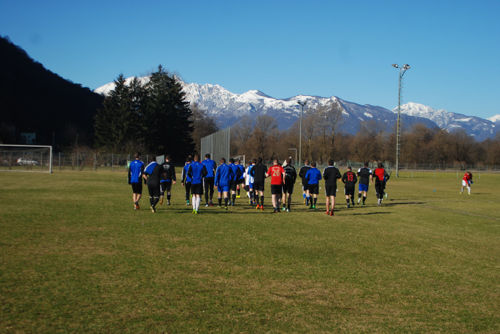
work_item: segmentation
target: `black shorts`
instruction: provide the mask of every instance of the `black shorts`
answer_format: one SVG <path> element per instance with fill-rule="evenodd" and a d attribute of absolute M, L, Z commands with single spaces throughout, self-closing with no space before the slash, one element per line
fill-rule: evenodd
<path fill-rule="evenodd" d="M 280 195 L 282 194 L 282 190 L 283 186 L 281 185 L 271 185 L 271 194 L 276 195 Z"/>
<path fill-rule="evenodd" d="M 231 181 L 230 184 L 230 190 L 232 191 L 236 191 L 237 187 L 237 181 Z"/>
<path fill-rule="evenodd" d="M 261 183 L 254 182 L 253 187 L 255 191 L 264 191 L 264 184 L 263 182 Z"/>
<path fill-rule="evenodd" d="M 292 194 L 294 189 L 294 184 L 291 182 L 287 183 L 286 182 L 283 186 L 283 192 L 285 193 Z"/>
<path fill-rule="evenodd" d="M 345 195 L 349 195 L 354 196 L 355 188 L 354 186 L 349 186 L 351 187 L 345 187 Z"/>
<path fill-rule="evenodd" d="M 245 179 L 244 178 L 240 178 L 242 179 L 239 179 L 237 183 L 240 184 L 244 184 L 245 183 Z"/>
<path fill-rule="evenodd" d="M 170 192 L 171 190 L 172 182 L 162 182 L 161 184 L 160 182 L 161 189 L 161 193 L 164 193 L 165 191 Z"/>
<path fill-rule="evenodd" d="M 250 190 L 250 189 L 249 185 L 245 185 L 244 187 L 245 191 L 249 192 Z"/>
<path fill-rule="evenodd" d="M 191 184 L 191 193 L 193 194 L 202 195 L 203 193 L 203 187 L 202 183 L 198 183 L 200 184 Z"/>
<path fill-rule="evenodd" d="M 160 195 L 160 184 L 156 183 L 148 183 L 148 187 L 149 193 L 151 197 L 159 197 Z"/>
<path fill-rule="evenodd" d="M 308 189 L 308 184 L 303 184 L 302 189 L 304 190 L 302 191 L 307 191 Z"/>
<path fill-rule="evenodd" d="M 337 186 L 335 185 L 325 185 L 325 190 L 326 196 L 336 196 L 337 188 Z"/>
<path fill-rule="evenodd" d="M 310 184 L 309 186 L 308 184 L 308 189 L 310 194 L 317 194 L 315 195 L 319 194 L 319 184 Z"/>
<path fill-rule="evenodd" d="M 205 177 L 204 179 L 204 183 L 205 191 L 209 190 L 211 187 L 213 190 L 214 184 L 214 177 Z"/>
<path fill-rule="evenodd" d="M 133 193 L 136 194 L 142 194 L 142 182 L 138 182 L 140 183 L 131 183 Z"/>

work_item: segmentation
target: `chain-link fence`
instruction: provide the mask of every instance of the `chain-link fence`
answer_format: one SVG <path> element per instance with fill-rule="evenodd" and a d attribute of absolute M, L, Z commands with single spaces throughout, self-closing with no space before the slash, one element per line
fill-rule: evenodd
<path fill-rule="evenodd" d="M 104 153 L 86 151 L 82 152 L 72 152 L 68 153 L 64 152 L 56 152 L 53 157 L 53 171 L 62 170 L 112 170 L 121 171 L 126 170 L 130 161 L 134 159 L 134 154 Z M 156 154 L 143 154 L 141 158 L 145 163 L 149 162 L 151 157 L 156 157 Z"/>

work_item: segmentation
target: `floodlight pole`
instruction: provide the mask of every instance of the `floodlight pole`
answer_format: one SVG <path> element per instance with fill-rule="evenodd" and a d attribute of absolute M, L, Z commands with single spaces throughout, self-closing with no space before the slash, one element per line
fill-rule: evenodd
<path fill-rule="evenodd" d="M 298 101 L 298 103 L 301 107 L 301 111 L 299 125 L 299 148 L 298 165 L 301 166 L 302 150 L 302 121 L 304 106 L 306 105 L 307 101 Z"/>
<path fill-rule="evenodd" d="M 402 83 L 402 79 L 405 73 L 410 67 L 407 63 L 402 66 L 397 65 L 399 64 L 393 64 L 392 66 L 397 69 L 399 69 L 398 84 L 398 111 L 397 115 L 396 136 L 396 177 L 399 177 L 399 170 L 400 148 L 400 136 L 401 132 L 400 128 L 401 122 L 400 124 L 401 102 L 401 95 Z"/>

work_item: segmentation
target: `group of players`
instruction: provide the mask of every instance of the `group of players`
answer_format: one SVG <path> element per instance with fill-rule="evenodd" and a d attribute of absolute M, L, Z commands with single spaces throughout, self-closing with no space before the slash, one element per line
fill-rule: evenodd
<path fill-rule="evenodd" d="M 219 165 L 207 154 L 202 162 L 198 155 L 188 158 L 182 170 L 182 184 L 185 189 L 185 200 L 187 206 L 192 205 L 194 214 L 198 214 L 203 193 L 205 197 L 205 207 L 213 206 L 214 187 L 217 189 L 218 207 L 228 208 L 235 205 L 236 198 L 240 198 L 241 188 L 246 190 L 250 205 L 254 206 L 258 210 L 264 211 L 264 191 L 266 178 L 270 178 L 273 212 L 276 213 L 282 211 L 290 212 L 293 191 L 297 177 L 301 177 L 304 203 L 312 210 L 316 209 L 320 180 L 324 180 L 326 200 L 326 215 L 334 216 L 335 200 L 337 192 L 337 180 L 341 180 L 344 184 L 344 191 L 347 208 L 355 205 L 355 186 L 359 180 L 357 204 L 365 205 L 370 182 L 374 183 L 377 196 L 377 202 L 380 207 L 384 198 L 386 183 L 390 177 L 384 168 L 383 164 L 379 163 L 377 168 L 373 171 L 369 168 L 367 163 L 355 173 L 351 167 L 342 175 L 331 159 L 322 174 L 315 163 L 306 160 L 304 165 L 300 168 L 298 176 L 290 157 L 280 165 L 278 160 L 273 160 L 273 165 L 268 168 L 263 162 L 261 158 L 252 160 L 245 168 L 239 160 L 230 159 L 228 164 L 224 158 L 219 160 Z M 142 195 L 142 186 L 143 182 L 147 185 L 150 197 L 150 207 L 152 212 L 156 212 L 157 205 L 166 202 L 167 206 L 171 204 L 171 187 L 177 182 L 175 168 L 167 154 L 162 164 L 157 163 L 154 158 L 147 166 L 140 160 L 140 153 L 135 153 L 135 159 L 129 164 L 128 175 L 128 182 L 132 186 L 134 209 L 140 209 L 139 202 Z"/>

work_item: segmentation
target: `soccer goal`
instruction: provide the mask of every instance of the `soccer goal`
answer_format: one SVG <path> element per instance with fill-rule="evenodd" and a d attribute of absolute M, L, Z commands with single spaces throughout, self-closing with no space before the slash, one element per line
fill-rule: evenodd
<path fill-rule="evenodd" d="M 27 172 L 43 172 L 52 173 L 53 154 L 52 150 L 52 146 L 38 145 L 22 145 L 0 144 L 0 171 Z"/>
<path fill-rule="evenodd" d="M 240 160 L 241 165 L 245 166 L 246 164 L 246 162 L 245 155 L 236 155 L 238 156 L 233 156 L 233 158 L 236 162 L 236 160 Z"/>

